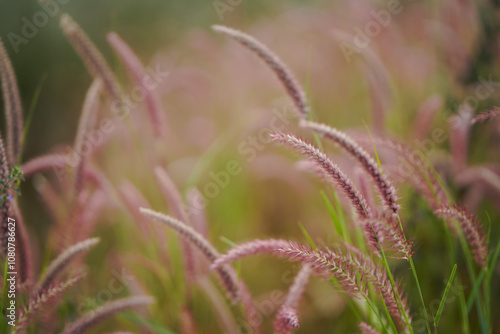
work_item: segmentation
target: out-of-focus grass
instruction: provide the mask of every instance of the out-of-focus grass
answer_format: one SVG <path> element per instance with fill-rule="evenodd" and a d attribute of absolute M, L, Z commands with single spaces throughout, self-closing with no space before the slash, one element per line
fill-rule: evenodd
<path fill-rule="evenodd" d="M 340 199 L 310 177 L 294 170 L 292 163 L 278 171 L 281 176 L 300 183 L 300 192 L 293 183 L 255 171 L 255 161 L 247 162 L 237 146 L 269 123 L 271 101 L 283 94 L 274 78 L 253 58 L 211 35 L 207 26 L 219 22 L 211 2 L 197 1 L 186 3 L 170 1 L 78 2 L 74 0 L 65 7 L 84 28 L 109 59 L 114 59 L 105 43 L 105 33 L 112 28 L 123 36 L 146 62 L 159 63 L 166 58 L 174 63 L 171 69 L 186 67 L 198 69 L 207 80 L 207 96 L 178 88 L 164 97 L 168 119 L 177 137 L 152 148 L 142 132 L 134 133 L 133 118 L 127 120 L 127 129 L 133 133 L 131 138 L 118 131 L 95 161 L 116 187 L 126 179 L 137 186 L 156 211 L 169 212 L 154 179 L 152 162 L 146 152 L 155 150 L 167 158 L 158 163 L 166 165 L 183 193 L 191 186 L 202 188 L 211 180 L 209 173 L 223 171 L 228 161 L 237 160 L 242 169 L 208 204 L 209 238 L 222 253 L 230 247 L 220 236 L 237 243 L 257 238 L 280 237 L 318 244 L 354 240 L 362 249 L 365 245 L 358 227 L 351 236 L 345 231 L 353 228 Z M 254 29 L 297 71 L 300 82 L 306 82 L 315 118 L 340 128 L 364 129 L 363 122 L 371 125 L 370 98 L 361 69 L 354 64 L 347 66 L 334 41 L 314 31 L 303 35 L 289 34 L 294 24 L 283 19 L 285 9 L 306 6 L 322 9 L 323 2 L 272 3 L 243 1 L 222 23 Z M 140 323 L 159 333 L 179 332 L 179 315 L 187 297 L 178 240 L 174 233 L 165 231 L 169 264 L 165 263 L 160 245 L 139 233 L 136 223 L 119 208 L 109 208 L 101 217 L 95 233 L 104 241 L 88 258 L 89 276 L 81 289 L 87 294 L 72 294 L 76 304 L 67 303 L 61 309 L 61 318 L 72 319 L 88 296 L 93 299 L 113 277 L 112 270 L 125 267 L 136 275 L 138 286 L 128 287 L 112 297 L 117 298 L 135 289 L 146 291 L 158 300 L 148 321 L 141 315 L 127 313 L 95 329 L 96 333 L 122 326 L 137 329 Z M 48 75 L 27 139 L 26 157 L 37 155 L 57 143 L 72 141 L 85 89 L 90 82 L 90 77 L 59 31 L 54 19 L 13 58 L 25 101 L 31 98 L 41 77 Z M 406 48 L 425 49 L 436 64 L 426 69 L 429 76 L 409 81 L 404 61 L 419 69 L 419 62 L 411 59 L 396 63 L 396 57 L 386 48 L 389 32 L 373 42 L 388 66 L 394 100 L 385 122 L 391 134 L 411 142 L 411 127 L 420 103 L 431 94 L 439 93 L 446 98 L 445 106 L 433 124 L 435 128 L 448 129 L 447 117 L 456 110 L 456 104 L 467 96 L 468 90 L 456 81 L 443 58 L 426 49 L 426 42 L 411 36 L 411 28 L 401 29 L 410 42 L 395 51 L 407 56 Z M 417 240 L 415 262 L 425 301 L 439 300 L 454 263 L 449 263 L 442 221 L 434 216 L 426 203 L 408 186 L 403 185 L 398 189 L 402 199 L 407 235 Z M 356 331 L 359 320 L 353 310 L 358 301 L 345 301 L 329 284 L 313 279 L 301 309 L 304 321 L 299 333 L 335 331 L 344 333 Z M 286 292 L 297 269 L 282 261 L 263 256 L 256 259 L 243 259 L 239 271 L 260 303 L 274 288 Z M 203 292 L 195 287 L 190 305 L 200 331 L 210 333 L 219 331 L 210 302 Z M 30 228 L 41 233 L 38 241 L 44 246 L 49 223 L 34 194 L 23 190 L 21 201 Z M 187 122 L 198 115 L 213 122 L 217 135 L 202 147 L 188 143 Z M 10 2 L 0 3 L 1 13 L 6 8 L 13 14 L 0 21 L 0 31 L 20 30 L 18 17 L 37 9 L 35 3 Z M 455 319 L 463 307 L 473 308 L 474 297 L 465 301 L 461 295 L 452 295 L 461 302 L 445 304 L 439 326 L 455 333 L 460 325 Z M 402 278 L 413 310 L 419 311 L 419 297 L 407 266 L 389 258 L 395 277 Z M 470 149 L 469 164 L 498 160 L 497 150 Z M 490 142 L 489 133 L 473 129 L 471 139 L 474 146 L 480 148 Z M 422 5 L 415 5 L 395 19 L 395 25 L 417 17 Z M 486 199 L 479 210 L 480 218 L 485 212 L 490 213 L 492 222 L 498 221 L 499 216 L 494 204 Z M 256 159 L 266 155 L 292 156 L 267 143 Z M 483 277 L 496 293 L 487 302 L 494 302 L 499 292 L 492 282 L 493 268 Z M 457 274 L 466 274 L 462 251 L 455 249 L 459 258 Z M 431 158 L 448 150 L 449 143 L 445 141 L 431 153 Z M 481 108 L 499 102 L 494 96 L 480 103 Z M 490 234 L 498 237 L 499 227 L 493 223 Z M 474 282 L 466 278 L 462 283 L 470 291 Z M 334 154 L 334 158 L 349 167 L 342 155 Z M 209 57 L 198 50 L 217 50 Z M 337 153 L 331 144 L 325 143 L 325 150 Z M 272 315 L 264 316 L 269 331 Z M 311 25 L 299 22 L 302 30 L 307 30 Z M 328 13 L 337 18 L 342 15 L 332 10 Z M 302 54 L 317 58 L 306 61 Z M 500 248 L 496 246 L 493 259 L 497 257 Z M 241 317 L 240 310 L 233 307 L 233 312 Z M 294 125 L 289 125 L 289 131 L 298 131 Z M 472 314 L 471 324 L 479 321 Z M 460 197 L 460 193 L 453 189 L 453 195 Z M 495 302 L 492 314 L 499 309 Z M 239 93 L 233 86 L 245 90 Z"/>

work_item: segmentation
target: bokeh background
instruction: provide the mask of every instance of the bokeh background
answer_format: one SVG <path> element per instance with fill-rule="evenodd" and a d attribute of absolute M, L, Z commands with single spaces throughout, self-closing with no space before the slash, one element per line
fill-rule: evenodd
<path fill-rule="evenodd" d="M 365 138 L 367 133 L 384 134 L 417 146 L 436 129 L 443 129 L 446 138 L 424 154 L 442 174 L 456 200 L 464 203 L 484 221 L 498 221 L 498 192 L 459 180 L 450 151 L 450 117 L 457 114 L 467 97 L 473 99 L 475 114 L 499 104 L 499 84 L 484 98 L 477 98 L 476 90 L 482 79 L 496 83 L 499 73 L 499 14 L 497 1 L 400 1 L 401 13 L 390 16 L 390 22 L 371 38 L 363 52 L 370 52 L 368 56 L 356 53 L 347 59 L 340 44 L 347 34 L 353 34 L 375 20 L 372 12 L 388 8 L 386 1 L 263 1 L 259 0 L 221 1 L 232 8 L 219 16 L 213 1 L 88 1 L 72 0 L 58 6 L 60 12 L 16 51 L 9 42 L 9 33 L 21 34 L 25 17 L 30 21 L 42 6 L 36 1 L 1 0 L 0 5 L 0 35 L 9 52 L 18 77 L 26 118 L 33 104 L 32 124 L 26 138 L 23 161 L 73 142 L 83 99 L 92 79 L 59 28 L 59 13 L 69 13 L 88 34 L 108 60 L 125 87 L 130 85 L 118 59 L 105 40 L 109 31 L 117 32 L 152 69 L 157 66 L 171 74 L 157 88 L 165 110 L 169 134 L 163 143 L 145 142 L 135 146 L 119 129 L 93 160 L 117 189 L 128 182 L 134 184 L 157 210 L 168 211 L 152 176 L 154 164 L 163 165 L 182 192 L 193 185 L 202 189 L 211 179 L 211 173 L 223 171 L 229 161 L 236 160 L 242 169 L 208 204 L 209 237 L 221 252 L 229 248 L 227 240 L 238 243 L 256 238 L 285 238 L 305 240 L 299 225 L 304 225 L 313 239 L 331 245 L 340 240 L 333 231 L 321 191 L 331 196 L 331 190 L 301 171 L 293 155 L 265 142 L 252 159 L 242 152 L 242 146 L 270 124 L 274 114 L 291 107 L 276 77 L 253 54 L 209 30 L 212 24 L 223 24 L 250 33 L 272 48 L 294 72 L 307 91 L 314 118 Z M 171 273 L 151 274 L 149 239 L 138 235 L 133 215 L 111 205 L 99 216 L 94 235 L 99 235 L 103 241 L 88 257 L 85 263 L 90 274 L 81 291 L 95 296 L 101 282 L 108 282 L 114 269 L 127 268 L 137 276 L 138 285 L 160 301 L 150 316 L 143 316 L 178 333 L 180 309 L 184 308 L 182 278 Z M 441 234 L 434 229 L 438 221 L 411 187 L 402 183 L 399 187 L 408 234 L 416 240 L 416 265 L 421 272 L 426 300 L 438 298 L 451 267 L 441 265 L 446 256 Z M 299 333 L 324 332 L 355 333 L 357 322 L 340 295 L 326 283 L 315 280 L 308 289 L 302 309 L 303 325 Z M 54 218 L 36 190 L 41 180 L 34 178 L 23 184 L 20 203 L 41 262 L 57 253 L 62 236 L 53 230 Z M 286 291 L 297 268 L 270 258 L 246 259 L 239 270 L 258 300 L 269 300 L 269 290 Z M 471 130 L 467 166 L 499 163 L 498 126 L 496 122 L 492 127 L 477 126 Z M 208 301 L 199 293 L 190 306 L 202 333 L 217 333 Z M 425 101 L 434 96 L 440 104 L 427 130 L 417 141 L 415 123 Z M 137 330 L 139 321 L 129 314 L 110 321 L 96 329 L 95 334 L 129 325 Z M 356 173 L 351 161 L 326 142 L 324 147 L 334 153 L 337 161 L 355 179 Z M 417 300 L 408 270 L 395 264 L 397 274 L 407 286 L 409 300 Z M 61 314 L 70 319 L 86 297 L 75 294 Z M 453 334 L 457 327 L 453 319 L 459 312 L 457 305 L 450 307 L 442 326 Z M 175 236 L 168 234 L 172 266 L 179 266 Z M 138 126 L 136 135 L 148 138 L 147 130 Z M 291 131 L 299 132 L 293 120 L 284 125 Z M 498 236 L 498 224 L 491 224 L 492 236 Z M 265 316 L 266 327 L 270 328 L 273 316 Z M 139 106 L 131 120 L 141 119 Z"/>

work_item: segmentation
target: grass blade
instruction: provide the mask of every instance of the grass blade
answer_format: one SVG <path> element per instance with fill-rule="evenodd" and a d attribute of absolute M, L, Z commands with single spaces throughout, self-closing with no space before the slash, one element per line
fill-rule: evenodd
<path fill-rule="evenodd" d="M 343 228 L 340 222 L 337 214 L 334 207 L 328 198 L 326 194 L 322 191 L 320 192 L 321 196 L 326 206 L 332 221 L 335 229 L 337 233 L 338 234 L 344 238 L 344 241 L 347 241 L 345 237 Z"/>
<path fill-rule="evenodd" d="M 434 327 L 437 329 L 442 312 L 444 308 L 444 305 L 448 295 L 450 288 L 455 276 L 457 267 L 456 263 L 453 268 L 446 287 L 442 298 L 440 303 L 436 314 L 434 318 Z"/>
<path fill-rule="evenodd" d="M 310 245 L 314 250 L 317 250 L 317 247 L 313 240 L 306 229 L 301 222 L 298 222 L 298 224 L 300 228 L 306 239 Z"/>

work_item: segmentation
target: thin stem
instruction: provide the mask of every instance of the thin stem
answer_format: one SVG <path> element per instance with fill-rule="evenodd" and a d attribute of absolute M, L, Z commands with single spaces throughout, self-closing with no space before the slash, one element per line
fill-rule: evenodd
<path fill-rule="evenodd" d="M 420 285 L 416 270 L 413 262 L 412 258 L 409 258 L 408 261 L 416 283 L 420 299 L 423 309 L 427 327 L 428 333 L 432 333 L 431 332 L 429 324 L 428 316 Z"/>
<path fill-rule="evenodd" d="M 418 277 L 413 261 L 412 257 L 410 257 L 407 259 L 410 265 L 411 270 L 415 280 L 420 299 L 421 305 L 423 307 L 423 311 L 426 324 L 427 330 L 429 334 L 431 333 L 427 311 L 424 300 L 419 281 Z M 402 232 L 404 240 L 406 241 L 406 237 L 404 233 L 403 227 L 399 216 L 398 214 L 397 218 L 401 232 Z"/>
<path fill-rule="evenodd" d="M 386 271 L 388 275 L 396 302 L 400 311 L 400 318 L 401 316 L 401 312 L 403 316 L 408 328 L 411 334 L 412 333 L 413 334 L 413 330 L 411 324 L 405 311 L 402 304 L 395 282 L 382 246 L 380 242 L 377 237 L 377 241 Z"/>
<path fill-rule="evenodd" d="M 369 296 L 365 296 L 365 299 L 370 308 L 377 318 L 379 322 L 382 326 L 384 334 L 385 333 L 389 333 L 387 328 L 386 327 L 379 314 L 378 315 L 378 311 L 368 297 Z M 389 318 L 390 320 L 390 317 Z"/>

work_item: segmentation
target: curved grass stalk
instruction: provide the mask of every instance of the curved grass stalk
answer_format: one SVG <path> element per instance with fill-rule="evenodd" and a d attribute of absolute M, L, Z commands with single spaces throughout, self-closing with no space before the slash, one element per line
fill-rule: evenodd
<path fill-rule="evenodd" d="M 429 334 L 431 333 L 431 331 L 429 323 L 429 319 L 423 296 L 421 289 L 420 283 L 418 277 L 413 261 L 412 257 L 408 258 L 410 259 L 407 259 L 410 265 L 411 271 L 417 286 L 417 288 L 419 295 L 420 301 L 423 308 L 424 317 L 426 322 L 426 325 L 428 333 Z M 406 238 L 404 234 L 402 223 L 398 214 L 397 219 L 398 223 L 404 239 L 406 240 Z M 390 270 L 387 263 L 387 270 L 389 270 L 389 274 L 391 278 L 392 277 L 392 273 L 390 273 Z M 385 260 L 385 255 L 383 257 L 386 264 L 387 262 L 386 258 Z"/>

